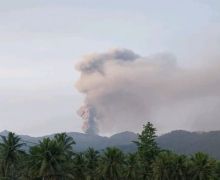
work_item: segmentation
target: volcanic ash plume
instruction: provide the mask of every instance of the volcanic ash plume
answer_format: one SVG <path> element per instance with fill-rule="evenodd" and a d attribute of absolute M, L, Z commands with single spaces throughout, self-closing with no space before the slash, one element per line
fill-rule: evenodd
<path fill-rule="evenodd" d="M 185 69 L 178 67 L 174 56 L 170 54 L 157 54 L 153 56 L 146 57 L 142 57 L 127 49 L 114 49 L 106 53 L 96 54 L 92 54 L 84 57 L 80 63 L 75 67 L 80 71 L 81 76 L 76 85 L 77 89 L 86 96 L 84 104 L 79 111 L 80 116 L 85 120 L 83 128 L 88 133 L 97 133 L 98 128 L 101 133 L 116 132 L 126 130 L 134 130 L 139 131 L 144 123 L 151 120 L 157 127 L 161 131 L 179 128 L 185 128 L 192 129 L 202 124 L 206 127 L 206 120 L 202 118 L 199 123 L 195 123 L 197 118 L 201 116 L 200 112 L 203 112 L 202 117 L 208 117 L 203 114 L 209 114 L 208 109 L 219 109 L 214 107 L 220 105 L 220 79 L 219 62 L 212 66 L 194 69 Z M 219 124 L 220 112 L 216 110 L 217 111 L 211 113 L 215 115 L 211 124 Z M 210 99 L 215 99 L 215 102 Z"/>

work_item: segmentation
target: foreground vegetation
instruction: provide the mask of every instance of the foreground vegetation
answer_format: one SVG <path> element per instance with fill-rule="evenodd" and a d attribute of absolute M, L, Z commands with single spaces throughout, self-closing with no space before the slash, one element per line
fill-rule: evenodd
<path fill-rule="evenodd" d="M 69 180 L 73 179 L 82 180 L 162 180 L 214 180 L 220 179 L 220 162 L 211 158 L 206 154 L 199 152 L 191 156 L 179 155 L 169 151 L 165 150 L 159 148 L 155 140 L 155 129 L 151 123 L 148 123 L 144 128 L 141 134 L 139 134 L 138 139 L 135 143 L 138 148 L 138 152 L 131 154 L 126 154 L 114 147 L 107 148 L 99 152 L 90 147 L 86 152 L 74 153 L 74 145 L 75 143 L 72 137 L 68 137 L 65 133 L 56 134 L 53 139 L 45 138 L 26 152 L 23 150 L 25 145 L 20 138 L 13 133 L 10 132 L 7 137 L 2 136 L 2 141 L 0 144 L 0 180 Z"/>

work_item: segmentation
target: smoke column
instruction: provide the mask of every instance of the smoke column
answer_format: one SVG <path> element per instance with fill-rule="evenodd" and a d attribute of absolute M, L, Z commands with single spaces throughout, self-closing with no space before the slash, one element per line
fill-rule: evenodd
<path fill-rule="evenodd" d="M 89 134 L 97 134 L 98 132 L 97 125 L 95 119 L 95 111 L 92 107 L 87 104 L 85 105 L 83 105 L 78 111 L 79 116 L 81 116 L 84 121 L 83 128 L 82 126 L 83 131 Z"/>
<path fill-rule="evenodd" d="M 77 64 L 76 69 L 81 72 L 81 77 L 76 84 L 76 88 L 85 95 L 85 100 L 84 105 L 79 109 L 79 114 L 84 120 L 84 131 L 88 133 L 97 133 L 98 129 L 102 133 L 109 133 L 127 130 L 140 131 L 143 124 L 151 120 L 161 132 L 168 131 L 174 129 L 201 130 L 220 128 L 220 113 L 217 107 L 220 106 L 220 67 L 218 61 L 208 66 L 197 68 L 185 69 L 178 66 L 176 59 L 172 54 L 157 54 L 146 57 L 142 57 L 130 50 L 124 49 L 114 49 L 104 53 L 87 55 Z M 212 118 L 208 115 L 212 113 Z"/>

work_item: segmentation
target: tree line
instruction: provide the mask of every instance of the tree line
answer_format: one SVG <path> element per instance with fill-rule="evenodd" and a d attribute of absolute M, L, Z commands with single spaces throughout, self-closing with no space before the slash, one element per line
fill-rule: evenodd
<path fill-rule="evenodd" d="M 156 136 L 156 130 L 150 122 L 143 126 L 143 131 L 138 135 L 138 139 L 134 142 L 137 146 L 137 152 L 133 153 L 125 153 L 115 147 L 109 147 L 101 151 L 96 151 L 95 149 L 91 148 L 84 152 L 74 152 L 74 139 L 65 133 L 56 134 L 53 138 L 45 138 L 37 144 L 29 148 L 27 152 L 23 150 L 25 145 L 18 136 L 11 132 L 9 132 L 7 136 L 1 136 L 2 140 L 0 144 L 0 180 L 86 180 L 216 180 L 220 179 L 220 161 L 213 159 L 206 154 L 199 152 L 190 156 L 176 154 L 170 151 L 162 149 L 158 146 L 155 140 Z"/>

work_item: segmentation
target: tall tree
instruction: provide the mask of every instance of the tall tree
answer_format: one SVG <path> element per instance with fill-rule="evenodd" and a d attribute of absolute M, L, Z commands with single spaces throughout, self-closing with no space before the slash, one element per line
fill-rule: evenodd
<path fill-rule="evenodd" d="M 160 150 L 157 144 L 155 139 L 156 137 L 156 129 L 154 128 L 152 123 L 148 122 L 147 124 L 143 126 L 143 130 L 141 134 L 138 135 L 138 140 L 133 143 L 136 143 L 138 149 L 139 161 L 140 161 L 142 165 L 142 169 L 143 179 L 151 179 L 152 174 L 152 170 L 151 165 L 155 158 L 158 154 Z"/>

